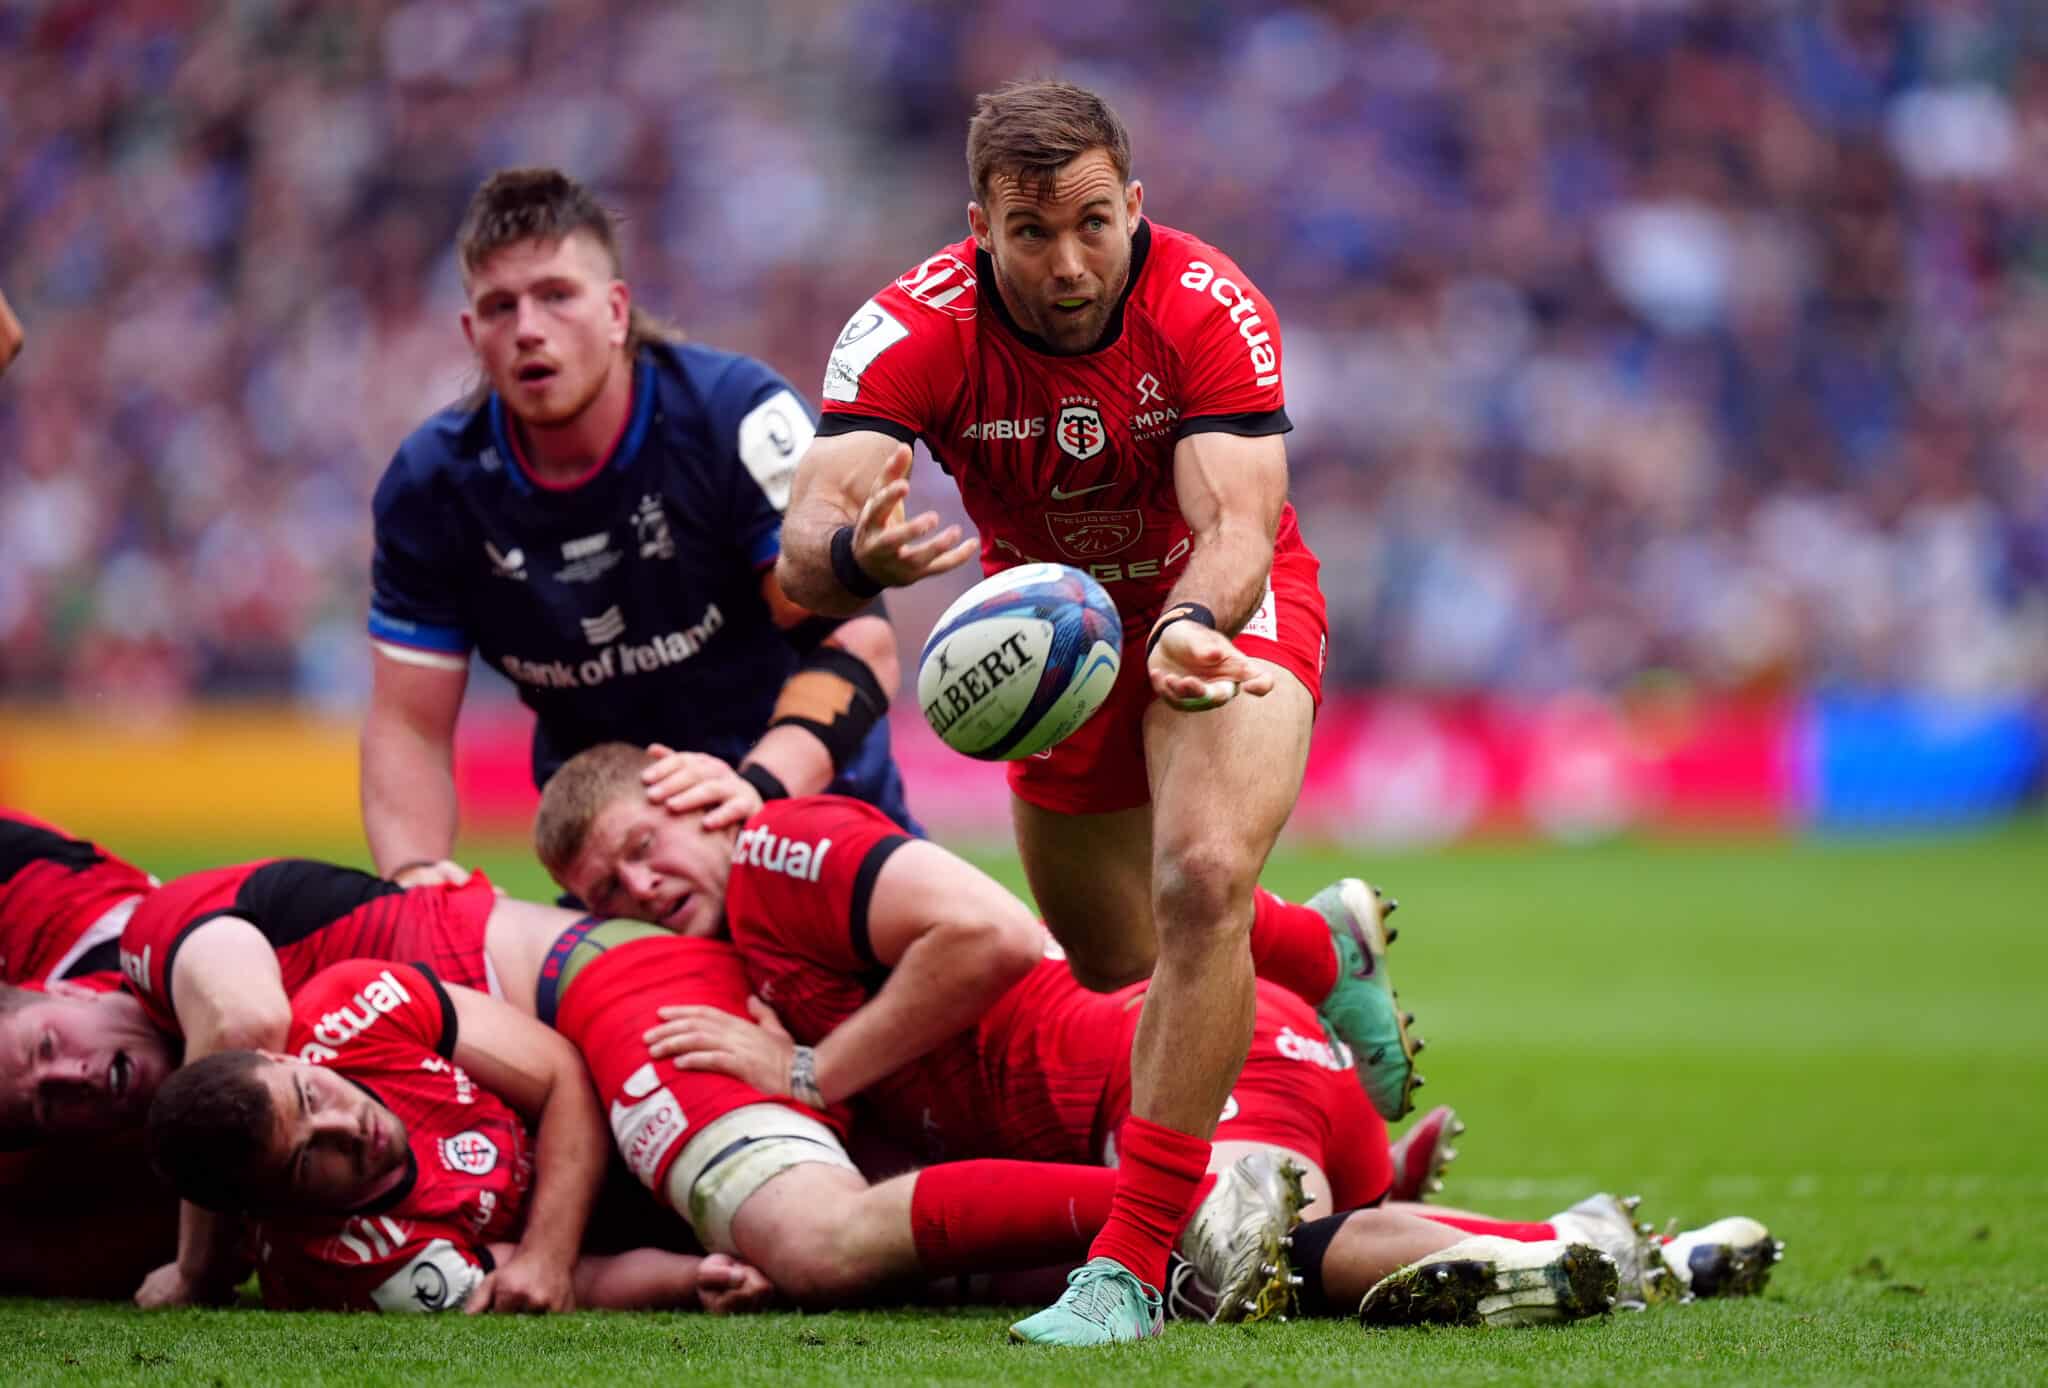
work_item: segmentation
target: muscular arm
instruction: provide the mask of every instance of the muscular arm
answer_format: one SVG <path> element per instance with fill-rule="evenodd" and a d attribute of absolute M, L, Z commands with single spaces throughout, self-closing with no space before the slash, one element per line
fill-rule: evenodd
<path fill-rule="evenodd" d="M 1214 613 L 1220 631 L 1236 632 L 1253 614 L 1261 599 L 1272 561 L 1279 519 L 1287 497 L 1287 468 L 1283 440 L 1277 435 L 1249 438 L 1218 432 L 1201 432 L 1180 439 L 1174 452 L 1174 475 L 1179 505 L 1193 532 L 1193 546 L 1166 605 L 1189 600 L 1205 605 Z"/>
<path fill-rule="evenodd" d="M 447 985 L 459 1028 L 453 1060 L 536 1127 L 535 1182 L 523 1234 L 513 1257 L 493 1273 L 481 1295 L 496 1309 L 568 1309 L 573 1302 L 572 1277 L 579 1247 L 611 1147 L 597 1099 L 580 1056 L 563 1036 L 498 999 L 461 986 Z"/>
<path fill-rule="evenodd" d="M 929 842 L 913 841 L 896 850 L 881 868 L 869 906 L 869 939 L 877 960 L 892 970 L 882 989 L 815 1048 L 818 1086 L 828 1103 L 849 1097 L 971 1027 L 1043 957 L 1045 933 L 1029 909 L 1002 885 L 955 855 Z"/>
<path fill-rule="evenodd" d="M 882 469 L 900 444 L 887 435 L 869 430 L 816 438 L 800 461 L 783 523 L 781 550 L 774 575 L 782 590 L 794 603 L 820 614 L 846 616 L 865 602 L 841 587 L 833 573 L 830 557 L 831 536 L 841 526 L 854 522 Z"/>
<path fill-rule="evenodd" d="M 770 718 L 770 727 L 743 758 L 742 765 L 759 765 L 775 776 L 792 796 L 822 792 L 837 774 L 829 750 L 814 732 L 797 725 L 773 726 L 779 719 L 802 717 L 828 723 L 843 710 L 851 693 L 844 679 L 800 668 L 782 688 Z M 835 629 L 819 644 L 848 652 L 868 666 L 887 698 L 893 698 L 901 679 L 894 629 L 885 616 L 873 613 L 854 616 Z M 763 591 L 778 625 L 786 629 L 813 616 L 783 596 L 777 574 L 771 571 L 763 577 Z"/>
<path fill-rule="evenodd" d="M 868 600 L 847 590 L 835 575 L 830 552 L 833 535 L 842 525 L 855 525 L 854 549 L 858 565 L 882 586 L 902 586 L 955 567 L 972 557 L 976 547 L 973 538 L 962 539 L 959 526 L 940 527 L 937 512 L 929 511 L 906 520 L 904 509 L 911 459 L 909 446 L 878 431 L 860 430 L 814 440 L 800 462 L 785 515 L 776 576 L 788 598 L 818 614 L 846 617 Z"/>
<path fill-rule="evenodd" d="M 376 650 L 372 657 L 373 687 L 361 739 L 360 790 L 363 821 L 373 860 L 379 871 L 387 873 L 401 864 L 442 860 L 452 852 L 458 819 L 453 767 L 453 735 L 467 680 L 467 668 L 412 665 Z"/>

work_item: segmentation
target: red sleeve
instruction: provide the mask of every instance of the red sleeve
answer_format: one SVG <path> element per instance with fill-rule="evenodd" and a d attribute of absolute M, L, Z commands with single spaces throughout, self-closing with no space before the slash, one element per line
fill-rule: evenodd
<path fill-rule="evenodd" d="M 151 893 L 140 902 L 124 928 L 120 942 L 120 961 L 130 991 L 137 997 L 153 1023 L 174 1034 L 183 1035 L 174 1012 L 171 982 L 174 960 L 188 933 L 222 914 L 230 913 L 239 885 L 261 864 L 245 864 L 180 876 Z"/>
<path fill-rule="evenodd" d="M 457 1039 L 457 1024 L 451 999 L 438 978 L 424 966 L 373 960 L 350 960 L 329 967 L 310 979 L 293 997 L 293 1020 L 288 1047 L 303 1060 L 325 1064 L 369 1048 L 396 1044 L 426 1048 L 445 1058 L 453 1057 Z"/>
<path fill-rule="evenodd" d="M 1179 433 L 1217 431 L 1253 434 L 1285 432 L 1281 334 L 1277 315 L 1270 302 L 1231 260 L 1212 249 L 1193 241 L 1184 264 L 1162 283 L 1160 307 L 1161 321 L 1180 353 L 1182 376 Z"/>
<path fill-rule="evenodd" d="M 458 1309 L 491 1268 L 488 1251 L 471 1245 L 463 1232 L 452 1227 L 417 1223 L 392 1216 L 371 1215 L 348 1218 L 335 1233 L 290 1235 L 266 1233 L 267 1255 L 260 1269 L 265 1304 L 279 1310 L 349 1310 L 418 1313 Z"/>
<path fill-rule="evenodd" d="M 871 428 L 908 442 L 936 427 L 942 402 L 951 398 L 962 369 L 952 303 L 937 307 L 905 290 L 904 283 L 915 282 L 916 270 L 864 303 L 846 323 L 829 356 L 822 394 L 819 433 L 824 436 Z"/>
<path fill-rule="evenodd" d="M 727 899 L 728 922 L 752 986 L 779 1014 L 801 1042 L 813 1045 L 865 1002 L 881 971 L 868 941 L 867 910 L 881 865 L 909 839 L 891 820 L 867 803 L 838 796 L 809 796 L 771 803 L 749 821 L 736 846 Z"/>

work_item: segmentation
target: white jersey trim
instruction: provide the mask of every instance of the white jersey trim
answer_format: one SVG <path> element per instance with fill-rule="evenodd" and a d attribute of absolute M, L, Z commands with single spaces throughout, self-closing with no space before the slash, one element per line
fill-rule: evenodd
<path fill-rule="evenodd" d="M 456 671 L 467 670 L 469 661 L 466 656 L 462 657 L 384 642 L 372 638 L 371 645 L 376 652 L 396 662 L 421 667 Z"/>

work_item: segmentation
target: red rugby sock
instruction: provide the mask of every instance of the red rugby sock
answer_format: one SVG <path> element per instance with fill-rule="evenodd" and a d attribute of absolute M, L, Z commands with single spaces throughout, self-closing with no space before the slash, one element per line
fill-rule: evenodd
<path fill-rule="evenodd" d="M 1006 1160 L 979 1160 L 938 1165 L 919 1172 L 913 1188 L 911 1214 L 914 1241 L 921 1268 L 932 1277 L 1031 1268 L 1077 1260 L 1108 1217 L 1117 1180 L 1115 1169 Z"/>
<path fill-rule="evenodd" d="M 1163 1289 L 1168 1257 L 1200 1196 L 1211 1152 L 1209 1141 L 1132 1116 L 1126 1118 L 1117 1136 L 1120 1159 L 1113 1202 L 1105 1224 L 1088 1251 L 1090 1258 L 1109 1256 L 1156 1290 Z"/>
<path fill-rule="evenodd" d="M 1338 960 L 1327 920 L 1308 906 L 1290 903 L 1261 887 L 1254 889 L 1255 913 L 1249 942 L 1256 976 L 1291 990 L 1314 1007 L 1320 1007 L 1337 982 Z"/>
<path fill-rule="evenodd" d="M 1525 1242 L 1554 1240 L 1558 1237 L 1553 1225 L 1547 1222 L 1515 1222 L 1447 1215 L 1420 1210 L 1415 1212 L 1430 1220 L 1450 1226 L 1471 1234 L 1490 1235 Z"/>

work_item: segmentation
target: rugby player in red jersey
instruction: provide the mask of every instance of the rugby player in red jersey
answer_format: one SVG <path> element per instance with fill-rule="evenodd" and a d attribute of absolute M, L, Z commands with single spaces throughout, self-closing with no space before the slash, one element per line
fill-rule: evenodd
<path fill-rule="evenodd" d="M 908 838 L 872 809 L 840 796 L 801 797 L 769 804 L 736 831 L 707 829 L 703 816 L 668 814 L 639 795 L 639 752 L 604 744 L 573 757 L 547 786 L 536 822 L 537 849 L 559 881 L 610 912 L 675 921 L 697 931 L 728 927 L 766 1007 L 663 1007 L 646 1052 L 688 1071 L 725 1074 L 760 1091 L 825 1110 L 859 1095 L 887 1133 L 921 1147 L 924 1158 L 1007 1157 L 1054 1164 L 1115 1160 L 1131 1102 L 1130 1036 L 1145 985 L 1108 996 L 1086 992 L 1047 950 L 1044 929 L 1005 887 L 933 843 Z M 1423 1207 L 1357 1211 L 1386 1197 L 1394 1177 L 1384 1126 L 1351 1077 L 1349 1052 L 1325 1044 L 1310 1008 L 1287 990 L 1261 982 L 1250 1057 L 1226 1105 L 1211 1163 L 1221 1178 L 1180 1238 L 1210 1288 L 1210 1311 L 1228 1319 L 1263 1314 L 1287 1303 L 1290 1269 L 1279 1243 L 1302 1200 L 1341 1214 L 1306 1224 L 1292 1236 L 1306 1304 L 1318 1312 L 1357 1302 L 1383 1278 L 1392 1279 L 1371 1308 L 1378 1319 L 1550 1320 L 1603 1311 L 1616 1286 L 1589 1249 L 1617 1263 L 1629 1297 L 1669 1297 L 1673 1272 L 1627 1217 L 1633 1206 L 1600 1195 L 1540 1224 Z M 1012 1163 L 1002 1183 L 972 1180 L 976 1161 L 928 1168 L 916 1197 L 924 1209 L 1003 1208 L 1068 1179 L 1068 1167 Z M 1413 1296 L 1415 1267 L 1446 1267 L 1444 1296 Z M 1724 1266 L 1737 1261 L 1736 1237 L 1689 1237 L 1687 1254 L 1709 1243 Z M 1503 1283 L 1524 1294 L 1492 1304 Z M 1286 1190 L 1285 1166 L 1298 1172 L 1301 1186 Z M 1768 1237 L 1756 1225 L 1746 1256 Z M 1462 1248 L 1468 1236 L 1497 1241 Z"/>
<path fill-rule="evenodd" d="M 153 1080 L 131 1087 L 136 1059 L 156 1052 L 153 1037 L 119 989 L 118 938 L 123 924 L 155 879 L 100 846 L 17 810 L 0 808 L 0 1148 L 28 1136 L 9 1115 L 31 1113 L 38 1100 L 49 1110 L 139 1122 L 142 1102 Z M 170 1253 L 175 1223 L 148 1173 L 137 1134 L 111 1141 L 92 1138 L 29 1151 L 0 1153 L 0 1294 L 51 1296 L 124 1296 Z M 96 1037 L 107 1022 L 107 1043 L 74 1050 L 56 1039 L 73 1036 L 74 1022 Z"/>
<path fill-rule="evenodd" d="M 777 570 L 790 597 L 819 612 L 850 613 L 877 592 L 958 567 L 976 548 L 931 513 L 902 517 L 913 440 L 921 438 L 959 486 L 987 572 L 1042 558 L 1082 566 L 1105 584 L 1125 618 L 1128 658 L 1108 704 L 1061 745 L 1010 768 L 1016 838 L 1034 895 L 1082 982 L 1105 990 L 1153 976 L 1133 1061 L 1136 1094 L 1117 1211 L 1061 1307 L 1017 1327 L 1027 1340 L 1091 1344 L 1151 1333 L 1145 1307 L 1208 1159 L 1208 1140 L 1251 1037 L 1255 971 L 1301 993 L 1360 1058 L 1360 1080 L 1389 1119 L 1407 1111 L 1414 1052 L 1381 970 L 1380 904 L 1363 884 L 1334 886 L 1303 908 L 1256 889 L 1256 878 L 1299 793 L 1324 665 L 1326 618 L 1316 570 L 1288 503 L 1281 340 L 1274 308 L 1222 251 L 1145 218 L 1122 122 L 1096 94 L 1062 82 L 1028 82 L 982 95 L 968 133 L 970 237 L 931 256 L 858 309 L 827 364 L 820 435 L 799 466 Z"/>
<path fill-rule="evenodd" d="M 252 1216 L 264 1297 L 274 1309 L 559 1311 L 580 1305 L 618 1308 L 702 1303 L 724 1309 L 766 1295 L 767 1282 L 751 1271 L 734 1287 L 731 1262 L 643 1249 L 613 1258 L 579 1258 L 578 1249 L 604 1167 L 603 1123 L 580 1059 L 563 1038 L 500 1000 L 441 980 L 423 965 L 357 960 L 324 970 L 295 995 L 284 1050 L 224 1050 L 180 1070 L 159 1092 L 148 1119 L 151 1159 L 181 1195 L 212 1210 Z"/>

